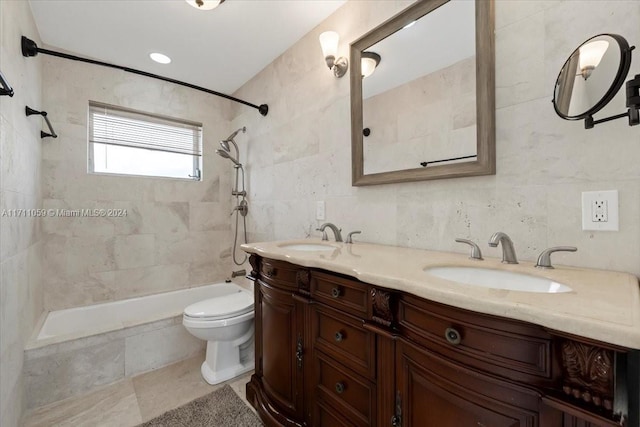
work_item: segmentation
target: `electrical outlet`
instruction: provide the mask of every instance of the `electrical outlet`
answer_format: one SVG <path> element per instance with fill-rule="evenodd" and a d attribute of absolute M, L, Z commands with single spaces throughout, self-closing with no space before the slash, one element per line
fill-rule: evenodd
<path fill-rule="evenodd" d="M 608 222 L 608 204 L 607 200 L 603 199 L 599 199 L 592 202 L 591 210 L 592 212 L 592 222 Z"/>
<path fill-rule="evenodd" d="M 582 230 L 611 231 L 619 231 L 618 204 L 618 190 L 612 190 L 608 191 L 582 192 Z"/>
<path fill-rule="evenodd" d="M 316 204 L 316 219 L 319 220 L 325 220 L 325 202 L 323 201 L 317 201 Z"/>

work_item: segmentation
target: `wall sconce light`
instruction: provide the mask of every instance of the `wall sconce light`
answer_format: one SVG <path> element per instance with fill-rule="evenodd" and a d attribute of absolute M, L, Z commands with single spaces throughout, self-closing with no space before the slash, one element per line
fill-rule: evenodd
<path fill-rule="evenodd" d="M 320 34 L 319 39 L 327 66 L 333 71 L 335 77 L 339 78 L 345 75 L 348 69 L 348 60 L 343 57 L 339 57 L 336 59 L 338 49 L 339 35 L 333 31 L 327 31 Z"/>
<path fill-rule="evenodd" d="M 224 2 L 226 0 L 185 0 L 187 3 L 197 9 L 202 10 L 210 10 L 215 8 Z"/>
<path fill-rule="evenodd" d="M 379 64 L 381 60 L 381 56 L 376 53 L 372 52 L 362 52 L 361 57 L 361 68 L 362 78 L 365 78 L 371 75 Z"/>
<path fill-rule="evenodd" d="M 609 46 L 609 42 L 604 40 L 597 41 L 594 41 L 579 48 L 579 58 L 580 74 L 586 81 L 590 76 L 594 69 L 598 66 Z"/>

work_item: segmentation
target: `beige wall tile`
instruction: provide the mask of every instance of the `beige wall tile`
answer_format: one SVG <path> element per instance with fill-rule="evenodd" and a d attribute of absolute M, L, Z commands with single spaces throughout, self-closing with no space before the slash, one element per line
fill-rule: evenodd
<path fill-rule="evenodd" d="M 97 386 L 109 384 L 123 378 L 125 371 L 125 340 L 121 339 L 103 344 L 85 348 L 79 351 L 73 351 L 27 360 L 25 367 L 25 380 L 28 399 L 27 403 L 29 408 L 34 408 L 72 396 L 80 394 Z"/>
<path fill-rule="evenodd" d="M 151 234 L 131 234 L 133 235 L 115 236 L 114 251 L 115 267 L 120 270 L 124 269 L 150 266 L 155 264 L 155 235 Z"/>
<path fill-rule="evenodd" d="M 59 134 L 57 144 L 46 145 L 42 161 L 45 202 L 46 208 L 75 209 L 126 209 L 126 217 L 82 218 L 47 217 L 44 221 L 45 242 L 44 248 L 45 301 L 46 307 L 58 309 L 176 289 L 191 286 L 189 265 L 220 257 L 219 253 L 228 247 L 230 238 L 229 220 L 231 165 L 213 154 L 219 140 L 231 131 L 228 117 L 229 102 L 174 85 L 109 69 L 48 57 L 44 60 L 44 102 Z M 87 174 L 86 114 L 90 99 L 203 123 L 204 167 L 202 182 L 168 179 Z M 213 279 L 220 275 L 221 262 L 214 262 L 214 269 L 206 272 Z"/>
<path fill-rule="evenodd" d="M 481 243 L 489 256 L 500 256 L 500 250 L 488 249 L 485 241 L 498 229 L 512 234 L 520 259 L 535 260 L 539 251 L 555 244 L 578 245 L 580 255 L 562 257 L 567 264 L 617 269 L 640 274 L 636 255 L 640 239 L 634 224 L 622 224 L 619 233 L 591 233 L 581 231 L 580 192 L 589 190 L 619 188 L 621 216 L 634 211 L 640 203 L 640 194 L 629 189 L 627 182 L 638 182 L 638 168 L 634 166 L 640 156 L 636 130 L 621 120 L 585 131 L 582 124 L 558 119 L 550 103 L 553 86 L 562 63 L 583 40 L 616 26 L 633 45 L 640 37 L 640 27 L 632 24 L 640 18 L 640 4 L 630 1 L 548 1 L 540 2 L 497 0 L 496 9 L 497 172 L 495 176 L 351 188 L 349 81 L 335 78 L 326 69 L 318 52 L 317 34 L 329 28 L 339 31 L 342 37 L 340 49 L 407 5 L 401 2 L 348 2 L 240 89 L 235 95 L 250 98 L 263 96 L 265 88 L 275 88 L 268 123 L 235 106 L 233 122 L 259 131 L 262 147 L 250 147 L 254 162 L 248 171 L 251 195 L 273 209 L 272 214 L 249 210 L 251 238 L 266 240 L 304 237 L 309 229 L 315 228 L 315 201 L 326 200 L 327 219 L 346 229 L 362 229 L 361 241 L 460 252 L 467 251 L 452 240 L 456 237 L 466 237 Z M 606 260 L 590 242 L 592 235 L 611 246 Z M 421 116 L 403 122 L 402 133 L 418 127 Z M 472 127 L 456 135 L 457 145 L 472 138 Z M 623 94 L 614 99 L 611 114 L 624 110 Z M 298 135 L 312 131 L 311 146 L 302 148 Z M 466 85 L 461 81 L 450 90 L 463 92 Z M 640 63 L 634 64 L 630 74 L 640 73 Z M 435 116 L 433 112 L 426 112 L 424 119 Z M 262 190 L 263 183 L 273 188 Z"/>
<path fill-rule="evenodd" d="M 138 268 L 124 269 L 120 269 L 114 272 L 116 285 L 113 299 L 117 300 L 132 297 L 159 293 L 188 287 L 190 283 L 195 283 L 189 281 L 189 263 L 183 264 L 155 265 Z"/>
<path fill-rule="evenodd" d="M 186 359 L 196 354 L 201 354 L 205 348 L 206 342 L 195 337 L 188 332 L 181 323 L 172 327 L 125 338 L 125 376 L 131 376 L 162 367 L 181 359 Z"/>
<path fill-rule="evenodd" d="M 42 119 L 35 117 L 26 117 L 24 111 L 25 105 L 38 109 L 42 109 L 42 60 L 38 58 L 25 59 L 21 56 L 19 39 L 24 34 L 41 43 L 27 2 L 0 2 L 0 63 L 4 74 L 15 91 L 14 97 L 0 96 L 0 210 L 27 209 L 37 209 L 42 207 L 41 187 L 41 162 L 43 141 L 40 137 Z M 0 424 L 4 427 L 16 427 L 20 422 L 24 406 L 23 350 L 37 319 L 43 311 L 43 291 L 39 261 L 42 252 L 40 218 L 32 215 L 8 216 L 6 211 L 0 217 Z"/>

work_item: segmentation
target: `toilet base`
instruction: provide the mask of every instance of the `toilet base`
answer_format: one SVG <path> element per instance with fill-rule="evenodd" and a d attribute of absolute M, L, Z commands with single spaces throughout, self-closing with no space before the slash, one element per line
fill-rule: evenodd
<path fill-rule="evenodd" d="M 239 376 L 254 369 L 254 361 L 252 360 L 244 364 L 240 364 L 214 372 L 209 366 L 206 360 L 202 363 L 201 369 L 201 373 L 204 379 L 208 384 L 215 385 Z"/>
<path fill-rule="evenodd" d="M 252 323 L 245 334 L 239 338 L 233 341 L 207 341 L 206 358 L 201 367 L 201 373 L 206 382 L 212 385 L 218 384 L 246 373 L 254 369 L 255 365 L 255 359 L 253 349 L 253 340 L 254 328 Z"/>

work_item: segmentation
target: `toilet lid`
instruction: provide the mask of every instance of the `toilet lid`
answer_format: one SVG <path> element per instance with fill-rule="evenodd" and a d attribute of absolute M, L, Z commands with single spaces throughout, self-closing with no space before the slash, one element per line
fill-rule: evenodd
<path fill-rule="evenodd" d="M 204 319 L 215 319 L 233 317 L 246 313 L 254 309 L 254 298 L 252 293 L 241 291 L 235 293 L 209 299 L 192 304 L 185 308 L 184 315 L 195 318 Z"/>

